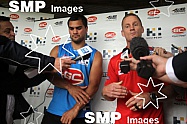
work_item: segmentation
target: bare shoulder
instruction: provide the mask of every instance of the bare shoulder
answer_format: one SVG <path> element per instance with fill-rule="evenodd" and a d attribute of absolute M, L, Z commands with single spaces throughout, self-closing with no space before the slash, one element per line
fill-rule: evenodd
<path fill-rule="evenodd" d="M 59 46 L 58 45 L 56 46 L 51 50 L 50 55 L 50 56 L 57 57 L 58 56 L 58 52 Z"/>

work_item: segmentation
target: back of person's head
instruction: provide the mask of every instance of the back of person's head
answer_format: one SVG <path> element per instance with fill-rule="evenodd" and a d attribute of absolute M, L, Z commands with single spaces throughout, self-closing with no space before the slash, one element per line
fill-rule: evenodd
<path fill-rule="evenodd" d="M 123 20 L 128 17 L 131 16 L 135 16 L 140 22 L 140 23 L 142 27 L 142 22 L 138 15 L 137 15 L 133 13 L 128 13 L 130 14 L 126 14 L 123 18 L 121 24 L 122 28 L 123 26 Z"/>
<path fill-rule="evenodd" d="M 69 28 L 69 22 L 72 21 L 82 20 L 83 25 L 86 27 L 87 27 L 87 19 L 84 15 L 80 14 L 75 14 L 71 15 L 67 23 Z"/>
<path fill-rule="evenodd" d="M 10 18 L 9 17 L 1 16 L 0 17 L 0 22 L 5 21 L 10 21 Z"/>
<path fill-rule="evenodd" d="M 1 16 L 0 17 L 0 22 L 9 21 L 10 21 L 10 18 L 9 17 Z M 0 26 L 1 28 L 1 23 Z"/>

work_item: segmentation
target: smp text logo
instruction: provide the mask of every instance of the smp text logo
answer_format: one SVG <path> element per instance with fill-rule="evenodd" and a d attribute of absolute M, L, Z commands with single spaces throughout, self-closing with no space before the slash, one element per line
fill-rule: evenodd
<path fill-rule="evenodd" d="M 160 16 L 157 16 L 160 14 L 160 10 L 158 9 L 152 9 L 147 12 L 147 13 L 149 17 L 147 18 L 150 19 L 160 18 Z"/>
<path fill-rule="evenodd" d="M 120 119 L 121 118 L 121 114 L 118 112 L 95 112 L 97 113 L 91 112 L 86 112 L 85 117 L 86 118 L 85 121 L 87 123 L 92 123 L 96 122 L 94 123 L 99 124 L 104 123 L 111 124 L 115 123 L 115 121 Z"/>
<path fill-rule="evenodd" d="M 177 26 L 173 28 L 172 29 L 172 33 L 173 33 L 172 37 L 182 37 L 186 36 L 186 28 L 182 26 Z"/>
<path fill-rule="evenodd" d="M 111 50 L 107 49 L 109 50 L 103 50 L 103 59 L 110 59 L 117 54 L 117 50 L 112 49 L 114 50 L 109 49 Z"/>
<path fill-rule="evenodd" d="M 162 31 L 161 27 L 155 28 L 156 27 L 152 28 L 147 28 L 146 35 L 146 39 L 158 39 L 162 38 Z"/>
<path fill-rule="evenodd" d="M 46 5 L 47 4 L 43 1 L 27 1 L 29 2 L 25 1 L 19 1 L 21 2 L 15 1 L 10 1 L 9 4 L 10 8 L 8 9 L 12 12 L 18 12 L 20 10 L 22 12 L 39 12 L 39 10 L 44 8 Z"/>

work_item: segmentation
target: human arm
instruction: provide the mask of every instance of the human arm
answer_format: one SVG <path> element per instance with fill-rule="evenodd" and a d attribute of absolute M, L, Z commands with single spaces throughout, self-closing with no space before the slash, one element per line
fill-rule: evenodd
<path fill-rule="evenodd" d="M 126 87 L 125 87 L 121 85 L 123 82 L 124 81 L 119 81 L 119 78 L 117 74 L 116 73 L 116 69 L 120 67 L 117 65 L 119 67 L 115 67 L 116 65 L 116 60 L 115 60 L 112 58 L 109 63 L 108 65 L 107 78 L 105 84 L 105 85 L 102 90 L 102 95 L 105 99 L 109 101 L 113 101 L 117 98 L 125 98 L 126 94 L 127 96 L 128 91 L 127 91 Z M 119 73 L 118 71 L 117 73 Z"/>
<path fill-rule="evenodd" d="M 97 51 L 95 54 L 94 59 L 92 64 L 91 69 L 89 76 L 89 84 L 85 91 L 88 95 L 92 98 L 95 93 L 96 93 L 99 87 L 102 76 L 103 71 L 102 70 L 102 57 L 101 53 Z M 82 103 L 80 104 L 76 103 L 73 108 L 63 114 L 61 120 L 62 123 L 66 123 L 70 124 L 72 120 L 76 117 L 78 113 L 78 112 L 86 105 Z"/>
<path fill-rule="evenodd" d="M 60 71 L 62 67 L 60 66 L 66 67 L 67 65 L 65 64 L 70 61 L 65 62 L 60 59 L 62 58 L 56 58 L 47 56 L 37 52 L 31 50 L 27 48 L 22 46 L 16 42 L 15 41 L 11 41 L 7 38 L 3 36 L 0 35 L 0 58 L 1 60 L 6 62 L 7 63 L 17 65 L 23 65 L 32 68 L 39 68 L 40 70 L 44 68 L 50 63 L 53 65 Z M 49 71 L 51 71 L 55 69 L 51 66 L 49 66 L 44 70 Z M 27 53 L 29 57 L 26 57 Z M 36 57 L 38 59 L 35 59 Z M 40 59 L 40 64 L 39 62 Z M 33 58 L 34 56 L 35 58 Z"/>
<path fill-rule="evenodd" d="M 158 78 L 158 79 L 168 83 L 171 83 L 179 86 L 186 87 L 187 87 L 187 73 L 185 73 L 187 68 L 187 65 L 184 60 L 187 56 L 187 52 L 184 52 L 172 58 L 167 59 L 156 55 L 142 57 L 139 59 L 144 60 L 151 60 L 153 65 L 155 69 L 155 72 L 154 77 Z M 178 67 L 183 66 L 180 68 Z M 167 72 L 166 70 L 167 68 Z"/>

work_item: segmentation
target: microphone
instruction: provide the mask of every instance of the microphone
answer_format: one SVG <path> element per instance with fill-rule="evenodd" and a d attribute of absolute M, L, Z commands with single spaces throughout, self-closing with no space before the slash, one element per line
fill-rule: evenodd
<path fill-rule="evenodd" d="M 145 39 L 141 37 L 135 37 L 131 40 L 130 44 L 130 48 L 132 56 L 137 60 L 140 60 L 140 56 L 141 57 L 149 55 L 149 48 L 147 43 Z"/>
<path fill-rule="evenodd" d="M 140 60 L 140 62 L 140 63 L 137 64 L 137 68 L 136 70 L 138 74 L 138 76 L 143 77 L 141 78 L 149 79 L 149 77 L 151 77 L 155 71 L 154 67 L 152 66 L 152 62 L 150 61 L 141 60 L 140 59 L 140 57 L 147 56 L 150 54 L 148 45 L 145 39 L 141 37 L 135 37 L 131 40 L 130 45 L 130 50 L 132 55 L 136 60 Z"/>
<path fill-rule="evenodd" d="M 78 54 L 79 52 L 79 56 L 76 57 L 72 60 L 77 61 L 83 59 L 84 60 L 88 59 L 90 56 L 92 51 L 93 51 L 89 46 L 85 46 L 77 50 Z"/>
<path fill-rule="evenodd" d="M 177 50 L 181 49 L 173 44 L 171 44 L 173 48 L 177 49 Z M 183 52 L 184 52 L 182 49 L 180 50 Z"/>

